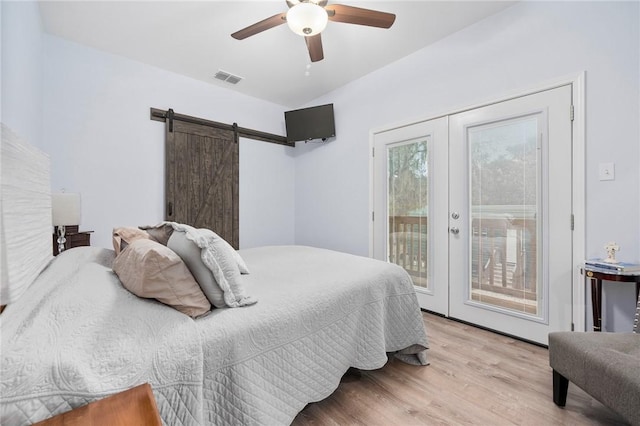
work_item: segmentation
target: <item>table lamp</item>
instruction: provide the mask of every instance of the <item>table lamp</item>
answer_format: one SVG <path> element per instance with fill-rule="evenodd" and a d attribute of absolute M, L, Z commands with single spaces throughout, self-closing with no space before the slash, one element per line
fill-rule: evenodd
<path fill-rule="evenodd" d="M 65 234 L 65 226 L 79 225 L 80 221 L 80 194 L 76 193 L 54 193 L 52 196 L 52 213 L 53 225 L 55 226 L 58 237 L 57 241 L 58 245 L 58 252 L 61 253 L 65 248 L 64 246 L 66 241 Z"/>

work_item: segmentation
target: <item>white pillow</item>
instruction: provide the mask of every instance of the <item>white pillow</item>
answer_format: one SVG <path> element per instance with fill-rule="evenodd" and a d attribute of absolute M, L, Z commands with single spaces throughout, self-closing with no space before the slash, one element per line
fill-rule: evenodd
<path fill-rule="evenodd" d="M 168 241 L 167 246 L 179 255 L 187 266 L 209 300 L 216 308 L 245 306 L 257 303 L 256 299 L 250 296 L 246 296 L 241 281 L 240 271 L 237 260 L 239 256 L 235 250 L 223 239 L 212 231 L 207 229 L 196 229 L 190 226 L 182 224 L 173 224 L 174 231 Z"/>

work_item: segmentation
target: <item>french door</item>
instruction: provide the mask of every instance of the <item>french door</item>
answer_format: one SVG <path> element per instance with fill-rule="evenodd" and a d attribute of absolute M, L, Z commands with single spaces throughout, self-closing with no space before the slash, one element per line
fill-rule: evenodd
<path fill-rule="evenodd" d="M 379 197 L 374 197 L 374 212 L 380 219 L 374 220 L 374 257 L 395 263 L 405 268 L 412 278 L 421 306 L 425 309 L 446 315 L 448 311 L 448 230 L 447 208 L 448 198 L 448 118 L 426 121 L 375 135 L 374 158 L 374 188 Z"/>
<path fill-rule="evenodd" d="M 410 273 L 423 308 L 546 345 L 549 331 L 572 329 L 572 203 L 571 86 L 567 85 L 436 119 L 374 134 L 374 206 L 375 216 L 373 237 L 374 257 L 397 263 Z"/>

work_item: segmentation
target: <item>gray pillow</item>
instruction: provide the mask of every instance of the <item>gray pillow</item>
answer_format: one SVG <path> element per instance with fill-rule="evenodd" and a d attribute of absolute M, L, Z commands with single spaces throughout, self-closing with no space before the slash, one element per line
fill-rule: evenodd
<path fill-rule="evenodd" d="M 212 305 L 218 308 L 225 307 L 223 292 L 215 280 L 211 271 L 203 262 L 201 256 L 202 249 L 197 246 L 194 242 L 187 239 L 185 232 L 173 232 L 168 241 L 167 247 L 177 253 L 186 265 L 196 280 L 205 295 Z"/>
<path fill-rule="evenodd" d="M 216 308 L 245 306 L 256 303 L 256 299 L 246 295 L 243 288 L 235 250 L 223 239 L 212 231 L 207 229 L 196 229 L 187 225 L 180 224 L 174 226 L 174 231 L 168 241 L 168 247 L 179 255 L 187 266 L 209 300 Z"/>

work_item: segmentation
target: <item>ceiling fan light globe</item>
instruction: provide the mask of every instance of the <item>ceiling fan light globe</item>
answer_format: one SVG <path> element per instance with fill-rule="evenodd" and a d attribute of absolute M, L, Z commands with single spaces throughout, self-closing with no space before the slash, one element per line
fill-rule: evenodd
<path fill-rule="evenodd" d="M 289 9 L 286 16 L 287 23 L 290 29 L 295 33 L 302 36 L 313 36 L 322 32 L 326 27 L 328 20 L 328 15 L 324 8 L 314 3 L 299 3 Z"/>

